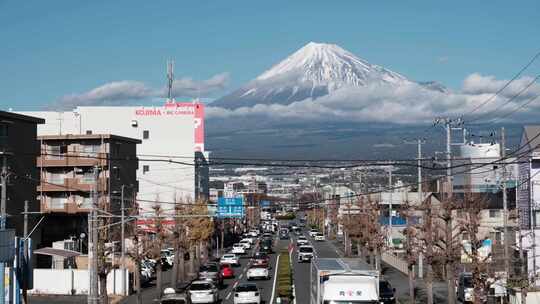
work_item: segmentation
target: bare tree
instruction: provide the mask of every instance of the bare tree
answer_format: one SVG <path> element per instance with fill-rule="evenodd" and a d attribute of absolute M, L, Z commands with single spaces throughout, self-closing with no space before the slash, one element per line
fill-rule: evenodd
<path fill-rule="evenodd" d="M 406 218 L 406 227 L 403 233 L 405 237 L 405 255 L 408 268 L 409 290 L 410 295 L 411 303 L 415 303 L 415 294 L 414 290 L 415 286 L 415 277 L 414 268 L 417 263 L 418 255 L 420 251 L 417 237 L 418 233 L 412 222 L 414 213 L 417 209 L 411 205 L 409 201 L 406 201 L 403 205 L 400 211 Z"/>

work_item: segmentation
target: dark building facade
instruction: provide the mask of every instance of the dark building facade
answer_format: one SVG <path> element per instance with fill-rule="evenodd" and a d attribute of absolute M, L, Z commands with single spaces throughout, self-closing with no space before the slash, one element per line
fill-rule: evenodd
<path fill-rule="evenodd" d="M 23 236 L 23 227 L 24 219 L 23 215 L 25 202 L 27 200 L 30 212 L 39 212 L 39 203 L 36 199 L 36 187 L 39 182 L 39 175 L 36 165 L 36 156 L 39 155 L 39 143 L 37 140 L 37 125 L 45 122 L 43 119 L 4 111 L 0 111 L 0 153 L 2 157 L 0 161 L 0 169 L 5 161 L 6 167 L 6 175 L 7 179 L 6 188 L 6 212 L 7 216 L 6 227 L 16 229 L 16 236 Z M 37 222 L 38 216 L 29 216 L 29 231 Z M 39 235 L 32 235 L 35 244 L 39 242 Z"/>

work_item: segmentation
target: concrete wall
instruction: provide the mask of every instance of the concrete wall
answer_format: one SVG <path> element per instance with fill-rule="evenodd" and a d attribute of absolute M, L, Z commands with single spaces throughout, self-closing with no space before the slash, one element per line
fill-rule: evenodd
<path fill-rule="evenodd" d="M 88 294 L 89 284 L 89 276 L 87 270 L 73 269 L 64 269 L 60 270 L 54 269 L 34 269 L 34 289 L 28 291 L 29 293 L 34 294 L 79 295 Z M 115 272 L 109 272 L 107 279 L 107 286 L 108 294 L 121 294 L 121 288 L 122 277 L 121 270 L 116 269 Z M 126 289 L 129 290 L 129 274 L 126 269 Z"/>

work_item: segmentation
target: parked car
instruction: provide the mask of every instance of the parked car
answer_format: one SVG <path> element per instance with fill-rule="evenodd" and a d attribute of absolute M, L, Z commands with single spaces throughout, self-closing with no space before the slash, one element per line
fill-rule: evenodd
<path fill-rule="evenodd" d="M 222 286 L 223 282 L 223 278 L 221 274 L 221 272 L 217 263 L 208 263 L 199 267 L 199 279 L 205 279 L 210 280 L 218 286 Z"/>
<path fill-rule="evenodd" d="M 206 280 L 199 280 L 191 283 L 190 287 L 188 289 L 189 297 L 192 303 L 219 303 L 219 294 L 218 289 L 215 284 L 210 281 Z"/>
<path fill-rule="evenodd" d="M 396 291 L 387 280 L 380 280 L 379 283 L 379 294 L 380 302 L 384 304 L 395 304 L 396 302 L 395 295 L 395 291 Z"/>
<path fill-rule="evenodd" d="M 228 264 L 234 266 L 238 266 L 240 265 L 238 256 L 235 254 L 225 254 L 221 257 L 220 262 L 220 264 Z"/>
<path fill-rule="evenodd" d="M 256 284 L 240 283 L 234 290 L 234 301 L 233 299 L 234 304 L 248 304 L 246 303 L 260 304 L 261 302 L 260 291 Z"/>
<path fill-rule="evenodd" d="M 308 233 L 310 237 L 314 237 L 317 233 L 319 233 L 317 229 L 311 229 Z"/>
<path fill-rule="evenodd" d="M 226 279 L 229 278 L 233 278 L 234 276 L 234 271 L 231 265 L 229 264 L 222 264 L 220 265 L 221 273 L 222 278 Z"/>
<path fill-rule="evenodd" d="M 260 279 L 265 279 L 265 280 L 269 279 L 269 273 L 268 268 L 264 266 L 252 265 L 248 270 L 246 274 L 247 280 Z"/>

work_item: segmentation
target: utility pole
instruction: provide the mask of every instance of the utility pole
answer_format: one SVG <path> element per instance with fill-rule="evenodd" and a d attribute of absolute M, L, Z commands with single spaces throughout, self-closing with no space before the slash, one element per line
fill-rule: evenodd
<path fill-rule="evenodd" d="M 453 229 L 452 212 L 454 209 L 454 205 L 452 201 L 453 194 L 452 177 L 452 152 L 451 148 L 452 144 L 452 130 L 460 127 L 463 123 L 461 118 L 454 120 L 450 118 L 437 118 L 434 124 L 443 124 L 446 132 L 446 161 L 447 165 L 446 176 L 446 207 L 444 208 L 445 226 L 445 230 L 446 252 L 448 260 L 445 263 L 448 297 L 448 304 L 455 304 L 455 285 L 454 278 L 455 280 L 453 255 L 455 249 L 453 243 Z"/>
<path fill-rule="evenodd" d="M 393 245 L 392 228 L 392 207 L 393 193 L 392 184 L 393 186 L 392 179 L 392 172 L 393 168 L 390 167 L 388 170 L 388 177 L 389 197 L 389 242 L 392 249 Z"/>
<path fill-rule="evenodd" d="M 94 186 L 92 190 L 92 197 L 93 201 L 91 210 L 88 215 L 88 224 L 89 236 L 88 255 L 89 287 L 89 293 L 87 299 L 87 304 L 99 304 L 98 286 L 97 267 L 98 269 L 97 245 L 98 239 L 96 218 L 96 210 L 98 207 L 98 193 L 99 171 L 96 165 L 93 170 L 94 170 Z"/>
<path fill-rule="evenodd" d="M 418 198 L 420 206 L 424 205 L 423 204 L 422 178 L 422 144 L 425 144 L 425 139 L 419 138 L 417 138 L 415 142 L 406 142 L 409 144 L 416 144 L 417 146 L 417 169 L 418 187 L 417 185 L 418 191 Z M 420 252 L 418 258 L 418 276 L 421 280 L 423 277 L 423 259 L 422 252 Z"/>
<path fill-rule="evenodd" d="M 23 228 L 24 244 L 24 259 L 28 259 L 28 242 L 27 238 L 29 237 L 28 234 L 28 200 L 24 200 L 24 224 Z M 23 299 L 23 303 L 27 304 L 28 303 L 27 294 L 27 288 L 28 284 L 23 284 L 22 295 Z"/>
<path fill-rule="evenodd" d="M 127 295 L 126 290 L 126 286 L 125 282 L 126 278 L 125 259 L 125 212 L 124 191 L 125 185 L 121 185 L 121 265 L 122 265 L 121 269 L 122 273 L 121 278 L 122 278 L 121 289 L 122 295 Z"/>
<path fill-rule="evenodd" d="M 6 227 L 7 213 L 6 214 L 7 186 L 7 155 L 3 152 L 2 159 L 2 170 L 0 174 L 1 191 L 0 198 L 0 216 L 1 214 L 0 223 L 0 229 L 5 231 Z M 5 264 L 0 262 L 0 304 L 5 304 Z"/>
<path fill-rule="evenodd" d="M 510 278 L 510 263 L 509 246 L 509 242 L 510 238 L 508 230 L 508 213 L 506 185 L 507 178 L 506 173 L 506 162 L 505 158 L 506 154 L 505 141 L 505 129 L 503 126 L 501 129 L 501 156 L 503 160 L 503 176 L 502 180 L 503 202 L 503 220 L 504 232 L 503 230 L 504 236 L 504 253 L 505 269 L 507 280 Z"/>

